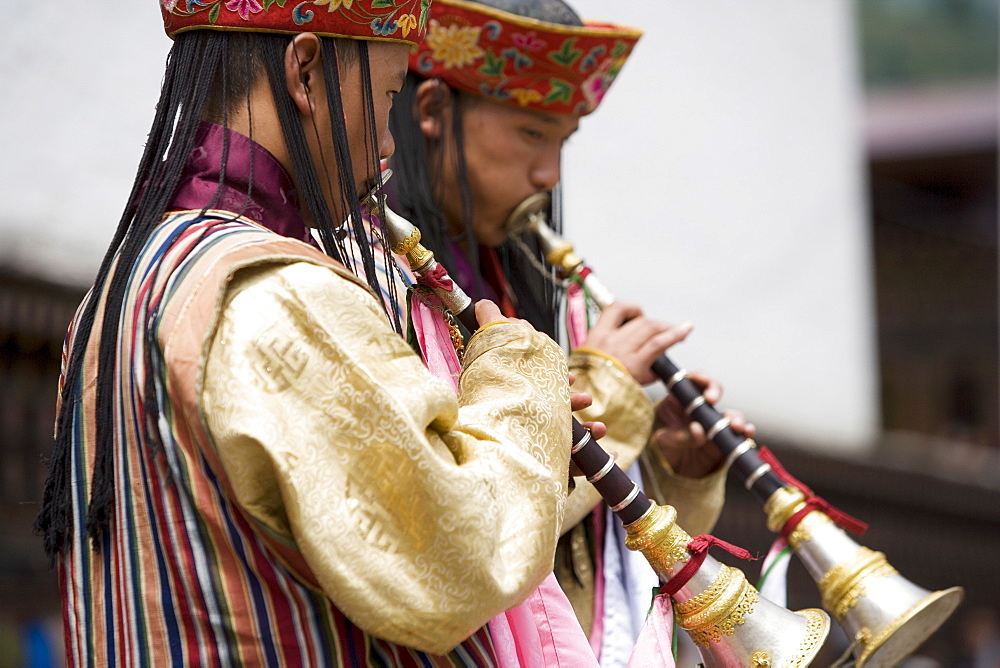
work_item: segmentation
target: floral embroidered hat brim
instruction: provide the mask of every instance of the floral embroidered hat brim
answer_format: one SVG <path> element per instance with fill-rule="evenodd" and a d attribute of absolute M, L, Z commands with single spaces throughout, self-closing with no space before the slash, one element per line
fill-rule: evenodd
<path fill-rule="evenodd" d="M 171 37 L 183 31 L 205 29 L 284 33 L 311 32 L 323 36 L 399 42 L 415 45 L 423 38 L 431 0 L 160 0 L 166 33 Z"/>
<path fill-rule="evenodd" d="M 433 0 L 426 38 L 410 56 L 410 71 L 427 78 L 439 78 L 454 88 L 487 97 L 497 101 L 554 113 L 588 114 L 596 109 L 642 34 L 639 30 L 608 24 L 585 22 L 585 26 L 571 26 L 532 19 L 464 0 Z"/>

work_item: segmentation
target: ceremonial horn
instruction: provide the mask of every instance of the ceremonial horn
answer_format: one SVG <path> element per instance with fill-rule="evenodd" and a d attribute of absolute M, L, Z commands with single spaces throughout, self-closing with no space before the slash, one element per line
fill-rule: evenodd
<path fill-rule="evenodd" d="M 960 586 L 932 592 L 910 582 L 888 563 L 884 554 L 859 545 L 825 513 L 818 510 L 807 511 L 786 539 L 817 584 L 821 594 L 823 607 L 839 621 L 854 646 L 857 668 L 895 666 L 914 651 L 941 626 L 961 603 L 964 593 Z M 784 486 L 773 493 L 765 504 L 769 530 L 780 531 L 792 517 L 806 509 L 806 495 L 796 487 Z"/>
<path fill-rule="evenodd" d="M 712 668 L 809 666 L 822 648 L 829 632 L 830 618 L 820 609 L 810 609 L 794 613 L 761 597 L 741 570 L 723 565 L 706 553 L 715 540 L 708 537 L 693 539 L 676 524 L 677 510 L 651 502 L 580 423 L 573 419 L 572 460 L 594 486 L 623 523 L 626 533 L 626 547 L 642 552 L 664 584 L 664 589 L 675 603 L 678 623 L 699 647 L 705 666 Z M 415 275 L 435 277 L 428 283 L 447 309 L 472 333 L 478 328 L 471 300 L 436 262 L 432 252 L 420 245 L 420 231 L 381 202 L 382 229 L 391 251 L 406 257 Z"/>
<path fill-rule="evenodd" d="M 686 632 L 698 648 L 706 668 L 809 666 L 822 649 L 829 631 L 830 619 L 824 611 L 813 608 L 793 612 L 766 599 L 749 583 L 743 572 L 704 555 L 693 556 L 685 547 L 693 541 L 676 523 L 676 509 L 653 504 L 645 515 L 635 522 L 625 525 L 627 548 L 642 552 L 673 598 L 677 625 Z M 695 566 L 697 570 L 681 586 L 675 586 L 674 578 L 684 579 Z"/>
<path fill-rule="evenodd" d="M 849 636 L 858 668 L 894 666 L 912 653 L 946 621 L 963 599 L 964 591 L 960 586 L 930 593 L 906 580 L 886 560 L 885 555 L 860 546 L 832 521 L 827 511 L 835 511 L 777 475 L 770 464 L 777 462 L 769 452 L 765 462 L 752 439 L 740 437 L 729 426 L 729 421 L 705 401 L 696 385 L 664 354 L 653 365 L 653 370 L 692 418 L 699 422 L 727 459 L 727 465 L 744 479 L 744 486 L 763 502 L 770 530 L 782 533 L 819 586 L 824 608 L 835 616 Z M 550 198 L 548 193 L 538 193 L 525 200 L 509 215 L 506 228 L 509 233 L 531 232 L 535 235 L 546 261 L 560 272 L 563 278 L 580 278 L 594 305 L 603 310 L 616 299 L 575 252 L 572 244 L 552 230 L 546 221 Z"/>

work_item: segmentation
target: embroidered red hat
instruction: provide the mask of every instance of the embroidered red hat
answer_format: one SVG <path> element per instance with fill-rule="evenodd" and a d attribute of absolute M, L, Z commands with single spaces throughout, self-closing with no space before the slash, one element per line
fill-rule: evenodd
<path fill-rule="evenodd" d="M 639 30 L 608 24 L 587 22 L 582 26 L 571 26 L 532 19 L 464 0 L 435 0 L 429 15 L 427 35 L 410 58 L 410 71 L 424 77 L 441 79 L 452 87 L 503 102 L 556 113 L 588 114 L 596 109 L 642 34 Z"/>
<path fill-rule="evenodd" d="M 166 33 L 171 37 L 183 31 L 199 29 L 235 30 L 257 32 L 295 33 L 310 32 L 325 36 L 401 42 L 416 45 L 423 38 L 431 0 L 160 0 Z"/>

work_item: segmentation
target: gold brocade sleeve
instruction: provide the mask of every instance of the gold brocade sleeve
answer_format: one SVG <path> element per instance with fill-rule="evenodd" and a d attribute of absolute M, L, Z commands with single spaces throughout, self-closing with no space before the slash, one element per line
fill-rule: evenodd
<path fill-rule="evenodd" d="M 651 437 L 654 412 L 652 403 L 639 384 L 613 359 L 586 349 L 578 349 L 569 357 L 569 369 L 577 376 L 573 390 L 589 392 L 594 400 L 591 407 L 578 413 L 579 419 L 603 421 L 608 429 L 608 435 L 599 442 L 608 451 L 617 453 L 617 463 L 624 470 L 639 459 L 647 495 L 659 503 L 672 505 L 678 509 L 678 524 L 692 535 L 710 532 L 718 520 L 724 501 L 726 470 L 722 469 L 703 478 L 695 479 L 678 476 L 655 447 L 645 448 Z M 585 517 L 602 500 L 595 488 L 582 477 L 577 477 L 577 489 L 570 495 L 563 524 L 563 534 Z"/>
<path fill-rule="evenodd" d="M 202 395 L 204 416 L 238 500 L 257 520 L 300 550 L 327 596 L 359 627 L 386 640 L 434 653 L 446 653 L 497 614 L 520 603 L 551 570 L 567 491 L 570 418 L 565 355 L 545 336 L 511 322 L 487 327 L 469 341 L 458 398 L 447 384 L 434 378 L 403 340 L 388 327 L 384 314 L 370 292 L 326 267 L 297 263 L 244 270 L 236 276 L 222 304 L 221 319 L 206 357 Z"/>

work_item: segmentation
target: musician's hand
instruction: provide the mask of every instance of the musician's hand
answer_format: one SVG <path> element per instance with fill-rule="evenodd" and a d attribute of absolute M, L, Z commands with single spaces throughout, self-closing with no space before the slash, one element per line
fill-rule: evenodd
<path fill-rule="evenodd" d="M 507 322 L 521 324 L 533 329 L 535 328 L 527 321 L 522 319 L 505 317 L 495 303 L 486 299 L 478 301 L 475 305 L 475 314 L 480 327 L 484 327 L 497 322 Z"/>
<path fill-rule="evenodd" d="M 582 392 L 574 392 L 570 391 L 571 410 L 574 412 L 587 408 L 592 404 L 592 398 L 590 394 Z M 607 432 L 606 426 L 601 422 L 583 422 L 582 424 L 590 430 L 593 437 L 597 439 L 603 438 Z M 569 373 L 569 384 L 572 385 L 575 381 L 575 377 L 573 373 Z"/>
<path fill-rule="evenodd" d="M 707 440 L 704 428 L 698 423 L 690 419 L 673 395 L 669 395 L 656 407 L 653 436 L 653 442 L 677 474 L 689 478 L 700 478 L 718 469 L 724 459 L 715 444 Z M 722 388 L 720 384 L 699 372 L 692 372 L 687 375 L 701 390 L 708 403 L 714 404 L 721 398 Z M 730 425 L 735 432 L 747 437 L 753 437 L 756 427 L 748 422 L 739 411 L 723 411 L 724 415 L 730 419 Z"/>
<path fill-rule="evenodd" d="M 648 384 L 656 380 L 651 368 L 653 362 L 671 346 L 685 339 L 692 329 L 691 323 L 673 325 L 652 320 L 642 315 L 642 310 L 637 305 L 620 302 L 615 302 L 605 310 L 589 333 L 583 345 L 601 352 L 617 359 L 640 384 Z"/>

